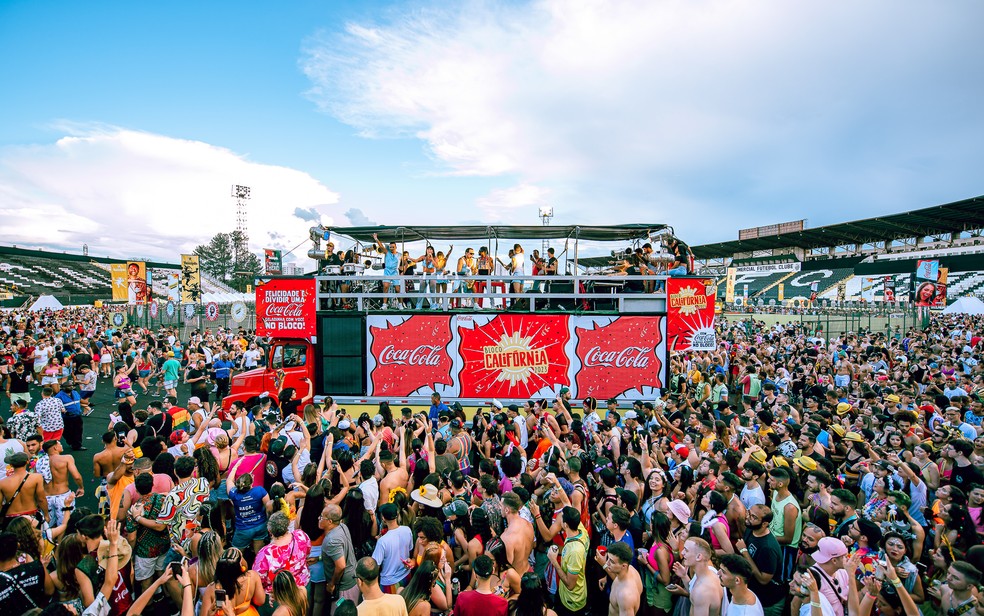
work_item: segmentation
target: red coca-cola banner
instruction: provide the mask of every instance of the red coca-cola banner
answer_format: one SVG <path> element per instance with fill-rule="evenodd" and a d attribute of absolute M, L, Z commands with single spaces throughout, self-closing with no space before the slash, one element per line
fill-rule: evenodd
<path fill-rule="evenodd" d="M 656 389 L 662 387 L 663 362 L 657 352 L 663 339 L 661 329 L 661 319 L 649 317 L 619 317 L 607 325 L 590 324 L 590 327 L 575 327 L 577 342 L 576 353 L 581 365 L 576 375 L 578 397 L 592 396 L 597 399 L 606 400 L 646 386 Z"/>
<path fill-rule="evenodd" d="M 317 335 L 315 284 L 315 279 L 272 279 L 257 287 L 255 292 L 257 317 L 256 332 L 258 336 L 309 338 Z"/>
<path fill-rule="evenodd" d="M 716 336 L 714 328 L 716 287 L 713 279 L 697 278 L 669 278 L 667 282 L 667 335 L 669 348 L 673 351 L 702 350 L 714 350 L 716 346 Z"/>
<path fill-rule="evenodd" d="M 372 315 L 367 318 L 368 379 L 367 394 L 377 396 L 410 396 L 437 392 L 448 398 L 479 398 L 524 399 L 556 395 L 561 387 L 569 387 L 575 397 L 593 396 L 597 398 L 621 397 L 635 399 L 646 396 L 663 387 L 666 355 L 665 318 L 660 316 L 604 317 L 555 315 L 506 314 L 502 315 Z"/>

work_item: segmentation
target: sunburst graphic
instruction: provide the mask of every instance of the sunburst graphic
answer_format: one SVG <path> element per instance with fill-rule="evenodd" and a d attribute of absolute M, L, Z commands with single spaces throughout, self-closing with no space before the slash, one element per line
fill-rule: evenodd
<path fill-rule="evenodd" d="M 526 383 L 537 368 L 540 363 L 540 356 L 544 355 L 540 349 L 534 349 L 532 343 L 532 336 L 524 336 L 518 332 L 502 336 L 496 346 L 496 353 L 486 353 L 486 367 L 490 369 L 496 369 L 500 371 L 496 381 L 508 381 L 513 388 L 519 382 Z"/>
<path fill-rule="evenodd" d="M 696 300 L 697 288 L 693 287 L 685 287 L 680 290 L 678 294 L 673 298 L 674 304 L 678 306 L 679 314 L 684 316 L 696 313 L 701 309 Z"/>
<path fill-rule="evenodd" d="M 676 348 L 678 344 L 684 347 L 688 346 L 693 350 L 697 351 L 702 350 L 714 350 L 716 347 L 716 335 L 714 327 L 714 316 L 713 315 L 706 322 L 702 315 L 698 313 L 695 317 L 683 321 L 687 331 L 681 338 L 673 341 L 673 347 Z"/>

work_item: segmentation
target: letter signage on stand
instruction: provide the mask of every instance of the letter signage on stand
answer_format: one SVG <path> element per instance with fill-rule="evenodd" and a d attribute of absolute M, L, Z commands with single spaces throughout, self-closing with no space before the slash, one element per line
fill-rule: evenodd
<path fill-rule="evenodd" d="M 425 395 L 434 392 L 457 398 L 516 398 L 553 397 L 561 387 L 570 387 L 574 396 L 617 397 L 632 399 L 653 395 L 665 383 L 665 317 L 659 316 L 592 317 L 561 315 L 371 315 L 367 317 L 367 394 L 378 396 Z"/>
<path fill-rule="evenodd" d="M 315 279 L 274 279 L 257 287 L 255 292 L 257 321 L 256 332 L 258 336 L 309 338 L 316 336 L 317 332 L 316 314 Z"/>
<path fill-rule="evenodd" d="M 669 348 L 673 351 L 700 350 L 714 350 L 716 346 L 716 336 L 714 328 L 715 289 L 713 280 L 700 278 L 669 278 L 667 282 L 667 333 Z"/>

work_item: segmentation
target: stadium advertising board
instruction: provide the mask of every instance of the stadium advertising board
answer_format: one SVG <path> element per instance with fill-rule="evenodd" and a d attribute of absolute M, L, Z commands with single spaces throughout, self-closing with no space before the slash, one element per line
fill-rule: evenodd
<path fill-rule="evenodd" d="M 590 316 L 505 314 L 501 315 L 371 315 L 367 317 L 367 395 L 380 396 L 425 395 L 436 391 L 447 397 L 523 399 L 555 396 L 561 387 L 569 387 L 574 397 L 635 399 L 652 395 L 663 386 L 666 352 L 664 316 Z"/>
<path fill-rule="evenodd" d="M 282 254 L 281 250 L 271 249 L 264 249 L 264 270 L 267 275 L 278 275 L 283 273 Z"/>
<path fill-rule="evenodd" d="M 258 286 L 255 291 L 257 323 L 256 332 L 259 336 L 310 338 L 316 336 L 317 329 L 315 287 L 316 283 L 315 279 L 275 279 Z"/>
<path fill-rule="evenodd" d="M 743 240 L 761 238 L 802 231 L 805 229 L 805 220 L 801 220 L 781 223 L 739 230 L 738 240 Z"/>
<path fill-rule="evenodd" d="M 735 268 L 738 274 L 749 273 L 768 273 L 797 272 L 801 271 L 801 262 L 795 261 L 796 262 L 779 263 L 739 266 Z"/>
<path fill-rule="evenodd" d="M 716 291 L 713 279 L 695 278 L 668 278 L 667 283 L 667 332 L 668 344 L 671 351 L 702 350 L 714 350 L 716 346 L 716 338 L 714 328 L 714 312 Z"/>

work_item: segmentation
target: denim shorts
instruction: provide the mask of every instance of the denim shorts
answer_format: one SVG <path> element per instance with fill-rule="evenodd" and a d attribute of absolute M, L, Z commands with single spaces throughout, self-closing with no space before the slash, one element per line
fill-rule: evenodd
<path fill-rule="evenodd" d="M 232 546 L 241 549 L 245 549 L 251 546 L 251 541 L 264 541 L 269 538 L 269 534 L 266 525 L 262 524 L 251 528 L 243 529 L 236 529 L 233 536 L 232 542 Z"/>

